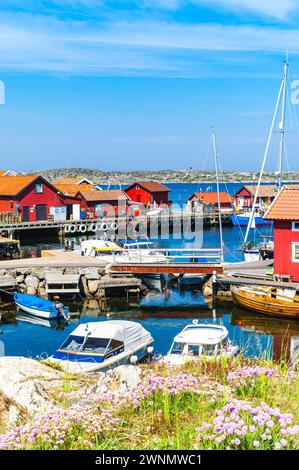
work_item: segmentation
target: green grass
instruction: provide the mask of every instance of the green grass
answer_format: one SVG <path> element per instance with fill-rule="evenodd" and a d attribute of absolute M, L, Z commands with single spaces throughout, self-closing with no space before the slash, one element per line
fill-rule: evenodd
<path fill-rule="evenodd" d="M 94 449 L 98 450 L 155 449 L 167 450 L 172 449 L 194 449 L 194 445 L 201 449 L 222 449 L 227 447 L 232 439 L 228 436 L 220 443 L 206 439 L 204 431 L 198 431 L 204 423 L 214 426 L 213 421 L 225 405 L 233 400 L 237 403 L 248 403 L 252 407 L 259 407 L 263 403 L 274 409 L 279 409 L 281 413 L 293 413 L 292 426 L 299 423 L 299 386 L 298 375 L 292 370 L 292 376 L 285 362 L 277 364 L 265 359 L 256 361 L 240 356 L 232 360 L 224 358 L 220 361 L 203 359 L 195 363 L 190 362 L 179 368 L 170 370 L 163 364 L 146 365 L 142 366 L 146 374 L 154 373 L 157 378 L 167 378 L 171 376 L 175 380 L 179 373 L 194 377 L 200 383 L 198 390 L 188 389 L 178 389 L 174 392 L 162 386 L 149 395 L 142 396 L 138 404 L 127 401 L 113 405 L 99 402 L 94 412 L 94 418 L 107 409 L 120 420 L 111 428 L 103 426 L 103 432 L 95 433 L 86 432 L 81 422 L 74 422 L 67 430 L 66 436 L 56 447 L 66 449 Z M 279 423 L 275 421 L 271 430 L 271 439 L 261 439 L 262 431 L 258 429 L 240 437 L 239 449 L 254 449 L 257 441 L 261 449 L 272 449 L 279 445 L 282 437 Z M 62 392 L 75 394 L 78 387 L 78 379 L 66 374 L 62 383 Z M 53 448 L 53 443 L 46 442 L 41 435 L 31 443 L 24 444 L 24 448 L 39 449 Z M 286 443 L 282 448 L 291 449 L 299 449 L 299 435 L 286 436 Z M 243 384 L 238 384 L 238 374 L 246 373 L 258 366 L 257 375 L 245 380 Z M 253 416 L 244 411 L 239 411 L 245 426 L 253 428 L 254 423 Z M 72 405 L 71 401 L 57 399 L 57 405 L 67 410 Z M 228 380 L 232 373 L 237 373 L 235 380 Z M 273 376 L 267 376 L 269 370 L 273 372 Z M 230 412 L 226 416 L 230 419 Z"/>

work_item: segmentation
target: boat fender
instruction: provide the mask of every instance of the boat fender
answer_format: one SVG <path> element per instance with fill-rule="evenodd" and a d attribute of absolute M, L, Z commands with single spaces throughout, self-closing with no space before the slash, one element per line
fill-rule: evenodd
<path fill-rule="evenodd" d="M 113 222 L 111 225 L 111 229 L 114 231 L 115 231 L 118 229 L 118 225 L 117 222 Z"/>
<path fill-rule="evenodd" d="M 97 224 L 96 223 L 92 223 L 94 224 L 91 224 L 90 229 L 90 231 L 95 232 L 97 232 L 98 228 Z"/>
<path fill-rule="evenodd" d="M 137 355 L 132 355 L 131 357 L 130 355 L 130 360 L 131 364 L 136 364 L 138 360 L 138 359 Z"/>
<path fill-rule="evenodd" d="M 75 225 L 69 225 L 68 230 L 68 232 L 73 233 L 75 233 L 77 229 Z"/>
<path fill-rule="evenodd" d="M 103 222 L 100 227 L 101 230 L 103 231 L 107 231 L 108 230 L 108 226 L 107 223 Z"/>
<path fill-rule="evenodd" d="M 81 233 L 85 233 L 87 230 L 87 226 L 85 225 L 81 225 L 79 226 L 79 230 Z"/>

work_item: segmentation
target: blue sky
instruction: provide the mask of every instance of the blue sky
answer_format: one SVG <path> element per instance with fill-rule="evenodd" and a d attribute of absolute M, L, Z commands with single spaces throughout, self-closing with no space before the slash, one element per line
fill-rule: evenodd
<path fill-rule="evenodd" d="M 282 64 L 286 50 L 289 50 L 292 79 L 299 79 L 299 4 L 294 0 L 138 0 L 125 1 L 92 0 L 0 0 L 0 78 L 5 83 L 6 101 L 0 108 L 1 166 L 23 171 L 63 166 L 76 166 L 115 170 L 195 167 L 201 169 L 212 167 L 212 156 L 205 163 L 212 125 L 216 126 L 221 166 L 228 170 L 259 170 L 282 73 Z M 287 168 L 299 171 L 298 148 L 299 130 L 296 124 L 299 105 L 290 104 L 290 118 L 287 122 Z M 276 169 L 278 133 L 275 133 L 267 169 Z"/>

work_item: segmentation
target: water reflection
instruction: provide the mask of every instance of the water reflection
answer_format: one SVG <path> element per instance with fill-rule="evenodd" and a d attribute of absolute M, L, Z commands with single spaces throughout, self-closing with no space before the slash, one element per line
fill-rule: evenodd
<path fill-rule="evenodd" d="M 5 344 L 5 355 L 20 355 L 34 357 L 42 354 L 51 355 L 78 324 L 93 321 L 104 321 L 108 319 L 126 319 L 140 322 L 144 327 L 150 331 L 155 340 L 155 350 L 166 355 L 174 336 L 195 318 L 202 322 L 223 324 L 228 329 L 230 338 L 238 344 L 242 352 L 249 356 L 266 356 L 278 360 L 283 358 L 293 362 L 298 355 L 299 343 L 299 322 L 274 319 L 249 313 L 236 307 L 230 303 L 217 305 L 217 310 L 213 311 L 199 292 L 185 291 L 181 292 L 175 289 L 166 295 L 162 293 L 151 294 L 141 299 L 140 305 L 133 303 L 127 303 L 122 299 L 112 298 L 102 302 L 92 299 L 84 302 L 70 303 L 71 323 L 67 325 L 60 321 L 51 321 L 35 319 L 16 310 L 14 305 L 5 306 L 0 312 L 1 318 L 0 326 L 3 333 L 0 339 Z"/>

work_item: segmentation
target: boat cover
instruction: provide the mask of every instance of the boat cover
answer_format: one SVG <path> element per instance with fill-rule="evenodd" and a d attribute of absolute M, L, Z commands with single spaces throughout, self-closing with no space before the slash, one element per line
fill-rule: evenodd
<path fill-rule="evenodd" d="M 54 309 L 55 309 L 55 303 L 48 300 L 26 294 L 16 293 L 14 295 L 14 300 L 21 305 L 45 311 L 50 311 Z"/>
<path fill-rule="evenodd" d="M 109 321 L 90 322 L 85 324 L 81 324 L 70 334 L 73 336 L 84 336 L 88 333 L 90 338 L 109 338 L 124 342 L 125 350 L 130 348 L 134 343 L 142 341 L 151 341 L 152 338 L 149 332 L 143 328 L 141 324 L 135 322 L 123 320 L 113 320 Z"/>

